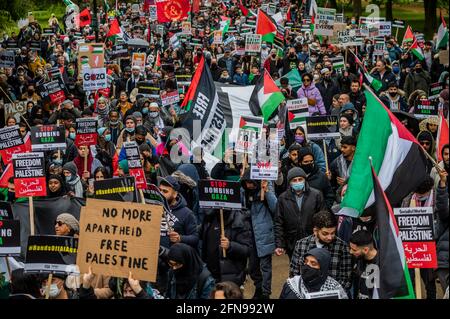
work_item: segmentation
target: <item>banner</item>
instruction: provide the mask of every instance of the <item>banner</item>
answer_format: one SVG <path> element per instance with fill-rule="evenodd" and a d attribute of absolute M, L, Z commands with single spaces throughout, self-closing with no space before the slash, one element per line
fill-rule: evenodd
<path fill-rule="evenodd" d="M 419 119 L 422 119 L 427 118 L 433 116 L 438 116 L 438 104 L 436 100 L 420 99 L 422 100 L 415 101 L 414 108 L 414 116 Z"/>
<path fill-rule="evenodd" d="M 309 115 L 309 108 L 307 98 L 298 98 L 300 99 L 288 100 L 286 101 L 286 105 L 288 112 L 288 117 L 290 129 L 295 129 L 299 126 L 306 127 L 306 119 Z"/>
<path fill-rule="evenodd" d="M 318 7 L 317 9 L 317 13 L 315 17 L 315 21 L 314 30 L 313 34 L 318 35 L 329 36 L 333 36 L 333 27 L 335 18 L 336 10 L 337 9 L 331 9 Z"/>
<path fill-rule="evenodd" d="M 132 177 L 126 177 L 106 179 L 97 181 L 94 181 L 94 198 L 99 199 L 116 201 L 129 202 L 139 202 L 139 195 L 135 183 L 135 178 L 131 176 Z"/>
<path fill-rule="evenodd" d="M 88 91 L 95 91 L 101 89 L 105 89 L 108 87 L 107 80 L 106 68 L 95 68 L 93 69 L 86 67 L 82 69 L 83 86 L 83 90 Z"/>
<path fill-rule="evenodd" d="M 14 68 L 15 66 L 15 55 L 14 51 L 6 50 L 0 52 L 0 68 Z"/>
<path fill-rule="evenodd" d="M 16 198 L 38 196 L 47 196 L 47 190 L 45 168 L 44 152 L 30 152 L 28 153 L 19 153 L 13 155 L 14 181 Z"/>
<path fill-rule="evenodd" d="M 78 53 L 78 69 L 79 71 L 86 67 L 91 68 L 101 68 L 105 67 L 104 62 L 104 43 L 90 43 L 88 44 L 79 44 Z"/>
<path fill-rule="evenodd" d="M 306 123 L 308 138 L 313 139 L 340 138 L 340 134 L 338 128 L 338 120 L 337 116 L 315 116 L 306 118 Z"/>
<path fill-rule="evenodd" d="M 144 172 L 142 166 L 140 155 L 139 148 L 136 142 L 132 141 L 133 142 L 124 142 L 123 146 L 125 150 L 127 160 L 129 169 L 129 175 L 135 177 L 136 188 L 140 189 L 147 189 L 147 184 Z"/>
<path fill-rule="evenodd" d="M 0 220 L 9 219 L 14 219 L 14 217 L 12 211 L 11 203 L 4 201 L 0 201 Z"/>
<path fill-rule="evenodd" d="M 0 257 L 9 256 L 20 256 L 21 251 L 20 238 L 20 221 L 16 220 L 8 220 L 4 219 L 4 220 L 0 219 Z"/>
<path fill-rule="evenodd" d="M 252 157 L 250 172 L 250 178 L 254 180 L 274 180 L 274 181 L 278 179 L 278 169 L 279 147 L 278 138 L 274 138 L 267 141 L 266 139 L 262 139 L 257 142 L 255 146 L 255 156 Z"/>
<path fill-rule="evenodd" d="M 41 236 L 28 236 L 28 246 L 27 244 L 24 272 L 27 273 L 53 273 L 70 275 L 71 274 L 80 274 L 76 270 L 75 265 L 78 243 L 78 239 L 73 237 L 61 236 L 39 235 Z"/>
<path fill-rule="evenodd" d="M 188 13 L 190 10 L 190 5 L 189 0 L 156 0 L 157 12 L 157 18 L 159 23 L 163 23 L 167 22 L 178 21 L 188 17 Z"/>
<path fill-rule="evenodd" d="M 240 188 L 240 182 L 233 182 L 217 180 L 199 180 L 198 184 L 199 196 L 199 202 L 200 208 L 225 209 L 241 209 Z"/>
<path fill-rule="evenodd" d="M 40 126 L 35 126 L 31 127 L 31 135 L 32 151 L 48 151 L 52 150 L 65 149 L 67 145 L 66 146 L 65 134 L 65 130 L 63 126 L 51 125 L 44 125 Z"/>
<path fill-rule="evenodd" d="M 259 117 L 241 116 L 239 124 L 239 128 L 238 135 L 236 142 L 235 149 L 236 151 L 251 154 L 253 153 L 255 144 L 260 136 L 262 130 L 263 124 L 263 118 Z"/>
<path fill-rule="evenodd" d="M 262 37 L 262 35 L 258 34 L 248 34 L 246 35 L 245 36 L 245 52 L 248 53 L 260 53 L 261 51 Z"/>
<path fill-rule="evenodd" d="M 93 273 L 122 278 L 128 278 L 130 270 L 134 279 L 155 282 L 156 278 L 160 240 L 160 228 L 163 206 L 155 205 L 131 203 L 126 203 L 93 199 L 87 199 L 86 207 L 82 209 L 80 220 L 80 232 L 77 259 L 77 263 L 82 273 L 88 272 L 88 268 L 92 267 Z"/>
<path fill-rule="evenodd" d="M 436 247 L 433 228 L 433 207 L 409 207 L 407 208 L 394 208 L 394 213 L 398 226 L 401 239 L 404 247 L 405 255 L 409 268 L 437 268 L 437 262 Z"/>
<path fill-rule="evenodd" d="M 26 146 L 23 141 L 22 137 L 19 130 L 19 125 L 5 127 L 0 129 L 0 155 L 5 166 L 11 162 L 13 154 L 18 153 L 22 153 L 26 152 Z"/>
<path fill-rule="evenodd" d="M 75 143 L 76 147 L 83 146 L 97 145 L 97 118 L 76 118 L 76 134 Z"/>
<path fill-rule="evenodd" d="M 142 71 L 146 70 L 145 69 L 146 53 L 142 53 L 134 52 L 132 55 L 132 66 L 139 66 L 141 70 Z"/>

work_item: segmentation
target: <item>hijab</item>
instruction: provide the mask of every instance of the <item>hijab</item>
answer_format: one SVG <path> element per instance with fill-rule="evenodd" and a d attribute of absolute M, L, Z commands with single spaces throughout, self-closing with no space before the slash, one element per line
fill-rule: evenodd
<path fill-rule="evenodd" d="M 51 198 L 64 196 L 65 195 L 67 194 L 67 190 L 66 187 L 65 182 L 62 177 L 62 176 L 54 174 L 53 174 L 49 176 L 47 184 L 47 197 Z M 52 179 L 57 180 L 59 181 L 61 186 L 56 192 L 52 192 L 48 186 L 48 184 Z"/>

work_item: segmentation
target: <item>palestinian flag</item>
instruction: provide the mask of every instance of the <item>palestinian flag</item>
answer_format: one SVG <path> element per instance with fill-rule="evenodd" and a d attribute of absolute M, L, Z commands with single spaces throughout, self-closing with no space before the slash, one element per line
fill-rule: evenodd
<path fill-rule="evenodd" d="M 316 9 L 318 8 L 317 4 L 315 0 L 312 0 L 310 4 L 309 13 L 310 18 L 311 16 L 310 27 L 311 32 L 314 32 L 315 18 L 315 16 L 318 10 Z"/>
<path fill-rule="evenodd" d="M 262 115 L 266 124 L 269 118 L 279 105 L 279 104 L 285 100 L 285 98 L 265 68 L 264 70 L 264 74 L 260 76 L 254 88 L 249 102 L 252 113 L 256 115 Z"/>
<path fill-rule="evenodd" d="M 274 22 L 261 10 L 259 10 L 258 13 L 256 25 L 256 29 L 255 34 L 261 34 L 262 36 L 262 41 L 273 43 L 277 29 L 277 28 Z"/>
<path fill-rule="evenodd" d="M 161 52 L 157 51 L 157 56 L 156 56 L 154 68 L 157 70 L 159 70 L 161 68 L 161 64 L 160 53 Z"/>
<path fill-rule="evenodd" d="M 378 174 L 382 186 L 390 202 L 395 206 L 400 205 L 402 200 L 410 193 L 415 190 L 427 175 L 426 164 L 426 158 L 421 147 L 415 138 L 379 99 L 371 89 L 366 85 L 365 93 L 367 105 L 363 123 L 358 139 L 358 143 L 354 157 L 347 190 L 339 214 L 355 217 L 361 216 L 364 210 L 374 203 L 373 184 L 369 182 L 372 178 L 368 158 L 373 157 L 373 165 Z"/>
<path fill-rule="evenodd" d="M 295 129 L 300 126 L 306 126 L 306 119 L 309 115 L 309 109 L 307 105 L 305 108 L 299 108 L 290 110 L 289 109 L 287 113 L 289 125 L 290 125 L 290 129 Z"/>
<path fill-rule="evenodd" d="M 441 14 L 441 21 L 442 21 L 438 29 L 437 39 L 436 48 L 445 50 L 447 48 L 449 40 L 449 33 L 446 24 L 445 20 L 442 15 L 442 12 Z"/>
<path fill-rule="evenodd" d="M 263 125 L 263 118 L 245 116 L 241 116 L 239 124 L 239 129 L 244 130 L 248 130 L 257 132 L 261 132 Z"/>
<path fill-rule="evenodd" d="M 291 6 L 290 5 L 286 13 L 286 20 L 287 22 L 291 22 L 292 20 L 291 10 Z"/>
<path fill-rule="evenodd" d="M 415 298 L 413 289 L 402 242 L 400 238 L 399 229 L 392 208 L 372 165 L 370 165 L 374 190 L 376 217 L 378 227 L 379 239 L 379 246 L 378 250 L 379 258 L 379 287 L 375 287 L 373 299 L 389 299 L 394 298 L 411 299 Z"/>
<path fill-rule="evenodd" d="M 449 144 L 449 126 L 447 122 L 442 113 L 439 116 L 440 120 L 438 129 L 437 138 L 436 159 L 437 157 L 438 161 L 442 161 L 442 149 L 444 145 Z"/>
<path fill-rule="evenodd" d="M 3 188 L 8 188 L 8 180 L 12 177 L 14 176 L 14 171 L 12 162 L 8 164 L 7 164 L 0 177 L 0 187 Z"/>
<path fill-rule="evenodd" d="M 231 20 L 232 19 L 224 16 L 221 16 L 220 29 L 221 30 L 223 35 L 225 35 L 228 31 L 230 26 Z"/>
<path fill-rule="evenodd" d="M 108 38 L 121 38 L 125 40 L 126 40 L 127 36 L 126 35 L 123 31 L 119 24 L 119 22 L 117 18 L 115 18 L 111 23 L 110 28 L 106 36 Z"/>
<path fill-rule="evenodd" d="M 295 69 L 293 69 L 283 76 L 280 78 L 286 78 L 289 80 L 289 84 L 293 89 L 294 90 L 298 89 L 302 84 L 302 80 L 298 70 L 297 68 Z M 275 81 L 275 82 L 278 87 L 281 87 L 280 79 L 279 79 Z"/>
<path fill-rule="evenodd" d="M 378 92 L 382 87 L 382 82 L 379 80 L 373 77 L 367 70 L 362 62 L 355 53 L 351 50 L 349 51 L 354 55 L 355 59 L 355 61 L 359 66 L 362 72 L 362 73 L 367 80 L 368 82 L 374 90 Z M 361 83 L 363 82 L 361 81 L 360 81 Z"/>
<path fill-rule="evenodd" d="M 417 38 L 415 38 L 413 43 L 410 48 L 411 52 L 420 60 L 424 60 L 424 55 L 422 50 L 419 46 L 417 42 Z"/>
<path fill-rule="evenodd" d="M 256 16 L 255 12 L 251 11 L 253 10 L 248 9 L 242 4 L 242 0 L 240 0 L 238 5 L 240 10 L 241 10 L 242 15 L 246 17 L 255 16 Z"/>
<path fill-rule="evenodd" d="M 407 29 L 404 35 L 404 37 L 402 43 L 402 45 L 407 42 L 410 42 L 414 41 L 415 37 L 412 30 L 410 26 L 408 24 Z"/>

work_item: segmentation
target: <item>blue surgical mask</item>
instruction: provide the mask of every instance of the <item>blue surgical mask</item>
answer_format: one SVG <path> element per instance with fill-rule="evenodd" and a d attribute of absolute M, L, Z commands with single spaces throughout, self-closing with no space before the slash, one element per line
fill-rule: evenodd
<path fill-rule="evenodd" d="M 132 133 L 134 132 L 135 128 L 134 127 L 132 128 L 125 128 L 127 132 Z"/>
<path fill-rule="evenodd" d="M 106 134 L 104 137 L 104 138 L 106 142 L 110 142 L 111 140 L 111 134 Z"/>
<path fill-rule="evenodd" d="M 70 182 L 72 179 L 72 175 L 68 175 L 70 176 L 65 176 L 65 178 L 66 182 Z"/>
<path fill-rule="evenodd" d="M 52 163 L 59 165 L 62 165 L 63 161 L 62 159 L 54 159 L 53 158 Z"/>
<path fill-rule="evenodd" d="M 398 66 L 394 66 L 393 68 L 393 72 L 395 73 L 399 73 L 400 72 L 400 68 Z"/>
<path fill-rule="evenodd" d="M 71 132 L 70 134 L 69 132 L 69 138 L 73 140 L 75 140 L 76 136 L 76 134 Z"/>
<path fill-rule="evenodd" d="M 305 184 L 305 182 L 299 182 L 295 183 L 291 183 L 291 188 L 295 191 L 300 191 L 304 190 Z"/>
<path fill-rule="evenodd" d="M 143 115 L 145 115 L 149 113 L 149 112 L 148 108 L 143 108 L 141 112 L 142 112 Z"/>
<path fill-rule="evenodd" d="M 93 99 L 89 99 L 89 105 L 93 105 L 95 102 L 95 100 Z"/>

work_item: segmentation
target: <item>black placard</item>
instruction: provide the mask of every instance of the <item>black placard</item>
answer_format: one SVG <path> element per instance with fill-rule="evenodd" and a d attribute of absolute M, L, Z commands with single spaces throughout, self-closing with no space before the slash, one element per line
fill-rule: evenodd
<path fill-rule="evenodd" d="M 0 221 L 0 256 L 19 256 L 21 251 L 20 238 L 20 220 L 9 220 L 5 219 Z"/>
<path fill-rule="evenodd" d="M 13 219 L 14 217 L 12 211 L 11 203 L 4 201 L 0 201 L 0 220 L 3 219 Z"/>
<path fill-rule="evenodd" d="M 98 199 L 111 200 L 126 202 L 138 202 L 139 198 L 138 191 L 135 184 L 135 177 L 123 177 L 121 178 L 115 178 L 102 180 L 98 181 L 94 181 L 94 197 Z"/>
<path fill-rule="evenodd" d="M 432 116 L 438 116 L 438 104 L 436 100 L 427 100 L 423 99 L 421 100 L 415 101 L 414 110 L 414 114 L 416 118 L 426 118 Z"/>
<path fill-rule="evenodd" d="M 44 151 L 51 150 L 62 149 L 66 148 L 65 136 L 65 132 L 64 127 L 60 126 L 52 125 L 45 125 L 41 126 L 33 126 L 31 129 L 31 133 L 32 151 Z"/>
<path fill-rule="evenodd" d="M 218 180 L 201 180 L 198 182 L 199 194 L 199 203 L 201 208 L 216 208 L 237 209 L 241 209 L 240 186 L 240 182 L 234 182 Z"/>
<path fill-rule="evenodd" d="M 306 124 L 307 128 L 308 138 L 313 139 L 335 138 L 339 138 L 340 134 L 338 130 L 338 121 L 337 116 L 315 116 L 311 117 L 306 117 Z"/>

